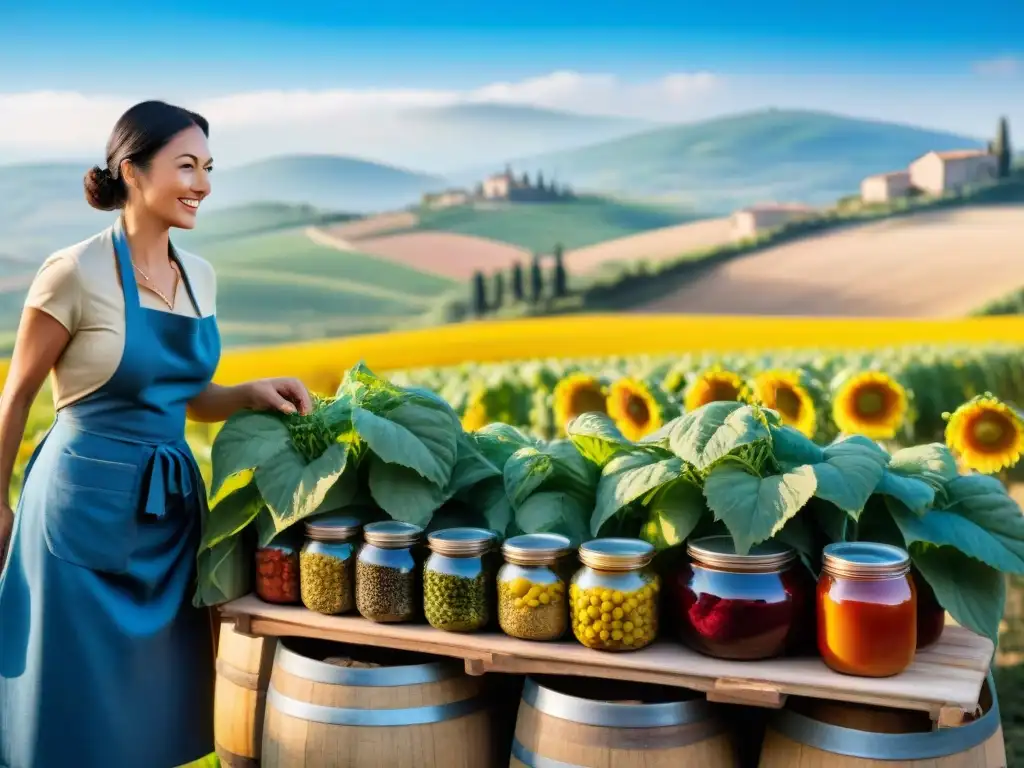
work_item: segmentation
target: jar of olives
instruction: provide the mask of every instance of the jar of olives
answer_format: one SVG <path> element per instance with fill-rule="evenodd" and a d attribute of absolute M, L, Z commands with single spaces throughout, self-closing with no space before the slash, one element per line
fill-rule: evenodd
<path fill-rule="evenodd" d="M 471 632 L 485 627 L 489 623 L 493 571 L 487 555 L 493 551 L 496 543 L 496 533 L 482 528 L 453 528 L 433 532 L 428 537 L 428 545 L 431 551 L 423 570 L 424 614 L 429 624 L 435 628 L 448 631 Z"/>
<path fill-rule="evenodd" d="M 351 611 L 354 605 L 354 569 L 355 555 L 361 524 L 359 518 L 338 514 L 316 516 L 305 521 L 306 539 L 299 558 L 302 603 L 309 609 L 326 615 L 335 615 Z"/>
<path fill-rule="evenodd" d="M 356 558 L 355 579 L 356 605 L 358 612 L 369 620 L 385 623 L 414 621 L 418 616 L 421 604 L 419 570 L 416 549 L 421 540 L 423 529 L 414 524 L 392 520 L 369 523 L 363 528 L 364 542 Z"/>
<path fill-rule="evenodd" d="M 569 592 L 572 608 L 572 628 L 577 639 L 587 647 L 609 651 L 628 651 L 643 648 L 656 639 L 658 630 L 658 607 L 659 579 L 650 567 L 654 554 L 653 545 L 638 539 L 606 538 L 591 540 L 579 548 L 579 556 L 582 566 L 573 577 Z"/>
<path fill-rule="evenodd" d="M 566 556 L 572 551 L 569 538 L 558 534 L 538 533 L 516 536 L 506 541 L 502 548 L 505 563 L 497 573 L 499 626 L 507 635 L 521 639 L 543 641 L 559 639 L 565 632 L 568 622 L 565 564 Z"/>

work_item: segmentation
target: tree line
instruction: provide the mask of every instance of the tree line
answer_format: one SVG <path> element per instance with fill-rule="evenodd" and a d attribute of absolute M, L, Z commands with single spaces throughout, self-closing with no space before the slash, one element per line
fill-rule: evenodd
<path fill-rule="evenodd" d="M 556 244 L 551 254 L 533 253 L 528 270 L 518 261 L 508 269 L 502 269 L 486 275 L 481 271 L 476 271 L 471 281 L 471 310 L 475 316 L 480 317 L 507 307 L 523 304 L 537 305 L 548 299 L 565 297 L 568 293 L 568 279 L 564 261 L 564 250 L 561 244 Z"/>

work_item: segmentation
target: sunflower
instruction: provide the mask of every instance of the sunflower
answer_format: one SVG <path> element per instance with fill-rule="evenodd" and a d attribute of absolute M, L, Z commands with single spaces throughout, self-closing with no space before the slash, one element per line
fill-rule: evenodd
<path fill-rule="evenodd" d="M 832 414 L 836 425 L 842 433 L 859 434 L 875 440 L 892 439 L 905 421 L 909 409 L 908 394 L 904 387 L 889 375 L 878 371 L 864 371 L 852 375 L 840 384 L 833 397 Z"/>
<path fill-rule="evenodd" d="M 478 430 L 490 423 L 486 405 L 481 397 L 472 397 L 461 419 L 463 430 L 467 432 L 473 432 Z"/>
<path fill-rule="evenodd" d="M 686 390 L 684 403 L 686 412 L 693 411 L 709 403 L 719 401 L 738 401 L 747 402 L 750 398 L 750 392 L 739 375 L 718 366 L 714 366 L 697 374 Z"/>
<path fill-rule="evenodd" d="M 812 439 L 817 431 L 817 420 L 816 405 L 809 389 L 803 381 L 803 374 L 798 371 L 767 370 L 755 377 L 753 384 L 753 393 L 756 400 L 766 407 L 776 411 L 782 416 L 783 423 L 794 428 Z"/>
<path fill-rule="evenodd" d="M 555 423 L 559 431 L 563 432 L 569 421 L 583 413 L 594 412 L 607 413 L 606 398 L 606 388 L 598 378 L 578 371 L 563 378 L 556 384 L 553 394 Z"/>
<path fill-rule="evenodd" d="M 976 397 L 961 405 L 949 416 L 945 431 L 945 439 L 948 447 L 957 454 L 963 466 L 985 474 L 991 474 L 1016 465 L 1024 448 L 1024 421 L 1016 410 L 991 394 L 987 393 Z"/>
<path fill-rule="evenodd" d="M 670 401 L 660 391 L 637 378 L 626 377 L 618 380 L 611 386 L 607 400 L 607 412 L 624 436 L 631 440 L 636 441 L 662 427 L 669 415 Z"/>

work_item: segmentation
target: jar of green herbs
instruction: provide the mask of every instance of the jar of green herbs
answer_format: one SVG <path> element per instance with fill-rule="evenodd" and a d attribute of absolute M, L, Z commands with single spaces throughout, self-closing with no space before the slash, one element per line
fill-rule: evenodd
<path fill-rule="evenodd" d="M 392 520 L 368 523 L 364 528 L 364 541 L 356 560 L 356 608 L 364 618 L 381 623 L 409 622 L 418 619 L 422 596 L 420 585 L 420 557 L 418 551 L 423 529 L 415 524 Z"/>
<path fill-rule="evenodd" d="M 309 609 L 326 615 L 335 615 L 350 612 L 354 608 L 355 555 L 362 524 L 358 518 L 340 514 L 312 517 L 305 522 L 306 541 L 299 556 L 300 585 L 302 602 Z"/>
<path fill-rule="evenodd" d="M 479 528 L 452 528 L 434 532 L 427 537 L 431 553 L 425 564 L 423 574 L 424 596 L 424 614 L 431 626 L 445 631 L 470 632 L 480 630 L 489 623 L 494 585 L 493 559 L 487 556 L 495 550 L 498 536 L 492 531 Z"/>

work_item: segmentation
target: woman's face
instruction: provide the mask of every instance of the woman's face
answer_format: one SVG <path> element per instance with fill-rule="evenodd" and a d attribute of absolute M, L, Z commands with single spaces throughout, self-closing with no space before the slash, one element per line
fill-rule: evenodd
<path fill-rule="evenodd" d="M 135 189 L 135 201 L 140 202 L 149 213 L 163 221 L 170 227 L 194 229 L 197 212 L 202 201 L 211 191 L 209 176 L 212 171 L 213 165 L 206 136 L 198 126 L 193 126 L 180 132 L 152 158 L 149 168 L 140 173 L 135 169 L 127 169 L 126 179 Z"/>

